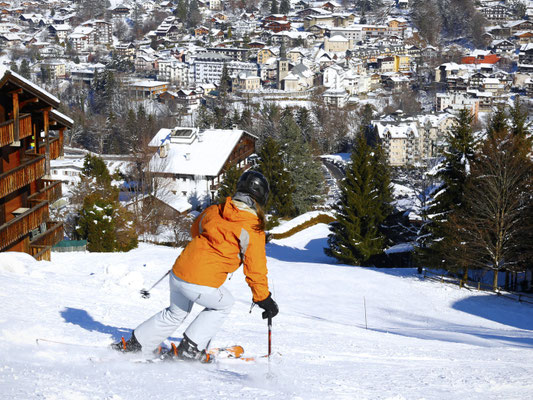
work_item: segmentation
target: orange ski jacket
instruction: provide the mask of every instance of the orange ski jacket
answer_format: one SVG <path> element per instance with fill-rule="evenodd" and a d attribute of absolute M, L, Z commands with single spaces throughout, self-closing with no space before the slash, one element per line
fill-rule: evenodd
<path fill-rule="evenodd" d="M 218 288 L 224 283 L 229 273 L 233 273 L 242 263 L 246 281 L 251 289 L 254 303 L 265 299 L 270 295 L 268 286 L 265 245 L 265 233 L 253 228 L 259 222 L 256 212 L 245 204 L 227 197 L 224 204 L 210 206 L 196 218 L 191 228 L 192 241 L 188 244 L 174 263 L 173 272 L 178 278 L 190 283 Z"/>

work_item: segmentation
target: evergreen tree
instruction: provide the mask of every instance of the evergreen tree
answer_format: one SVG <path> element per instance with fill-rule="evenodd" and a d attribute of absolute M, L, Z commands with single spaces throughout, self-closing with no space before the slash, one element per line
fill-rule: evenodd
<path fill-rule="evenodd" d="M 228 70 L 226 63 L 224 63 L 218 89 L 219 93 L 219 98 L 222 98 L 221 99 L 226 97 L 229 91 L 229 86 L 230 78 Z"/>
<path fill-rule="evenodd" d="M 281 120 L 280 129 L 280 135 L 285 156 L 285 163 L 290 175 L 295 188 L 293 195 L 294 206 L 298 214 L 304 213 L 310 210 L 320 201 L 324 188 L 324 178 L 321 166 L 318 162 L 313 159 L 311 148 L 308 144 L 304 142 L 300 129 L 294 120 L 292 113 L 289 109 L 286 109 Z"/>
<path fill-rule="evenodd" d="M 19 73 L 20 71 L 20 75 L 27 79 L 31 79 L 31 72 L 28 60 L 27 59 L 23 59 L 21 63 Z"/>
<path fill-rule="evenodd" d="M 447 135 L 447 140 L 448 148 L 444 153 L 444 161 L 436 177 L 442 181 L 442 185 L 435 197 L 431 209 L 431 214 L 435 215 L 434 221 L 444 221 L 448 213 L 462 204 L 462 196 L 470 168 L 470 164 L 473 160 L 475 155 L 476 141 L 473 135 L 472 128 L 472 116 L 468 110 L 464 109 L 460 113 L 454 126 Z"/>
<path fill-rule="evenodd" d="M 286 15 L 289 14 L 291 5 L 289 0 L 281 0 L 279 8 L 279 12 L 282 14 Z"/>
<path fill-rule="evenodd" d="M 13 60 L 12 62 L 11 60 L 10 66 L 10 70 L 16 73 L 20 72 L 18 71 L 18 67 L 17 63 Z"/>
<path fill-rule="evenodd" d="M 330 234 L 328 240 L 329 247 L 325 249 L 327 255 L 337 258 L 340 262 L 355 265 L 365 265 L 371 257 L 382 252 L 384 239 L 379 230 L 379 226 L 382 219 L 381 200 L 378 194 L 376 174 L 372 151 L 364 135 L 360 133 L 357 138 L 356 143 L 351 155 L 351 163 L 346 172 L 346 176 L 340 187 L 341 193 L 339 202 L 335 205 L 336 221 L 330 225 Z"/>
<path fill-rule="evenodd" d="M 498 106 L 495 112 L 491 116 L 488 126 L 487 133 L 489 137 L 493 136 L 494 134 L 508 131 L 507 119 L 507 115 L 506 115 L 504 106 Z"/>
<path fill-rule="evenodd" d="M 450 235 L 450 227 L 448 223 L 450 214 L 459 210 L 464 206 L 463 198 L 468 179 L 470 174 L 471 164 L 475 158 L 476 141 L 472 131 L 472 116 L 467 109 L 463 109 L 460 113 L 454 126 L 447 135 L 448 148 L 444 153 L 444 161 L 435 177 L 442 182 L 434 195 L 430 205 L 431 224 L 428 226 L 431 238 L 425 241 L 426 248 L 420 250 L 420 259 L 438 267 L 444 267 L 454 270 L 458 266 L 451 263 L 448 257 L 449 253 L 447 239 Z"/>
<path fill-rule="evenodd" d="M 315 135 L 315 130 L 314 125 L 311 118 L 311 113 L 307 107 L 299 107 L 296 113 L 296 121 L 300 129 L 304 139 L 305 143 L 310 143 Z"/>
<path fill-rule="evenodd" d="M 286 169 L 280 144 L 272 137 L 265 138 L 265 140 L 258 154 L 260 159 L 259 164 L 259 170 L 267 179 L 270 185 L 270 194 L 265 211 L 272 213 L 278 217 L 289 217 L 294 215 L 294 209 L 292 197 L 295 189 L 291 179 L 291 175 Z"/>
<path fill-rule="evenodd" d="M 525 137 L 529 134 L 530 123 L 527 122 L 528 116 L 527 110 L 520 100 L 520 96 L 516 96 L 514 100 L 513 106 L 509 110 L 509 123 L 511 131 L 514 135 Z"/>
<path fill-rule="evenodd" d="M 88 240 L 88 251 L 101 251 L 105 252 L 118 251 L 127 251 L 137 246 L 137 236 L 133 222 L 133 215 L 120 205 L 118 197 L 119 192 L 117 188 L 112 185 L 112 177 L 103 160 L 99 157 L 87 155 L 84 161 L 80 182 L 72 194 L 74 202 L 81 201 L 77 232 L 80 238 Z"/>
<path fill-rule="evenodd" d="M 277 0 L 272 0 L 271 2 L 271 6 L 270 10 L 271 14 L 278 14 L 279 12 L 278 4 Z"/>
<path fill-rule="evenodd" d="M 203 129 L 209 128 L 213 123 L 213 117 L 209 109 L 203 104 L 198 108 L 198 110 L 197 115 L 195 123 L 198 128 Z"/>
<path fill-rule="evenodd" d="M 391 170 L 384 151 L 380 143 L 376 143 L 373 148 L 373 152 L 371 161 L 372 163 L 372 168 L 374 172 L 374 179 L 373 183 L 376 189 L 378 207 L 376 215 L 376 221 L 381 232 L 383 232 L 383 222 L 391 215 L 393 207 L 391 205 L 393 198 L 392 194 L 391 175 Z"/>
<path fill-rule="evenodd" d="M 218 191 L 217 202 L 221 203 L 225 201 L 226 197 L 234 195 L 236 191 L 237 183 L 239 179 L 243 172 L 239 170 L 236 165 L 233 165 L 225 171 L 224 178 Z"/>

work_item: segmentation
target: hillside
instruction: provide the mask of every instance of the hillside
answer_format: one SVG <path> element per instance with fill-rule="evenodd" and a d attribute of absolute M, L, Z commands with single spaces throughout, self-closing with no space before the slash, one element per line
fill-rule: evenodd
<path fill-rule="evenodd" d="M 2 312 L 0 316 L 0 399 L 152 399 L 255 399 L 259 398 L 282 399 L 524 399 L 533 397 L 533 308 L 494 296 L 418 279 L 415 270 L 377 270 L 337 265 L 322 252 L 329 229 L 320 223 L 285 240 L 275 240 L 267 246 L 271 287 L 282 312 L 273 321 L 273 351 L 281 354 L 272 358 L 270 367 L 275 378 L 266 379 L 269 366 L 266 360 L 254 364 L 235 361 L 221 361 L 216 365 L 164 364 L 136 364 L 127 361 L 129 357 L 109 352 L 105 346 L 130 330 L 167 304 L 168 289 L 165 282 L 154 289 L 150 299 L 141 298 L 139 290 L 150 286 L 168 270 L 178 253 L 176 249 L 143 244 L 137 250 L 121 254 L 75 253 L 53 253 L 53 262 L 36 262 L 28 255 L 17 253 L 1 253 L 0 270 Z M 267 327 L 256 307 L 250 315 L 251 294 L 240 270 L 226 283 L 236 298 L 234 310 L 215 340 L 214 346 L 239 343 L 252 355 L 266 354 L 267 348 Z M 36 345 L 35 338 L 45 338 L 95 346 Z M 175 337 L 178 341 L 182 331 L 176 331 Z"/>

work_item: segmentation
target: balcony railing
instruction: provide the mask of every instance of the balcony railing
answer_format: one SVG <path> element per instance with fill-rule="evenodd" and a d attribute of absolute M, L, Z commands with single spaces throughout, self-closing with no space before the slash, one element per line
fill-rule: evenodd
<path fill-rule="evenodd" d="M 28 201 L 32 204 L 37 204 L 43 201 L 47 201 L 52 204 L 59 199 L 62 195 L 62 181 L 49 180 L 43 179 L 42 181 L 45 186 L 39 191 L 33 194 L 28 197 Z"/>
<path fill-rule="evenodd" d="M 0 147 L 8 145 L 14 142 L 14 120 L 8 120 L 0 124 Z M 19 117 L 19 139 L 31 136 L 32 132 L 31 114 L 21 114 Z"/>
<path fill-rule="evenodd" d="M 39 156 L 37 157 L 33 156 L 32 158 L 24 162 L 19 166 L 0 175 L 0 199 L 15 191 L 31 183 L 44 176 L 45 172 L 45 156 Z"/>
<path fill-rule="evenodd" d="M 48 202 L 43 202 L 0 226 L 0 252 L 20 239 L 31 231 L 37 228 L 40 224 L 48 219 L 49 211 L 49 207 Z"/>
<path fill-rule="evenodd" d="M 62 136 L 58 136 L 60 137 L 55 137 L 50 139 L 50 159 L 56 159 L 62 155 L 63 144 L 63 140 Z M 44 155 L 46 151 L 46 146 L 44 142 L 41 142 L 39 146 L 39 154 L 40 154 Z"/>
<path fill-rule="evenodd" d="M 33 238 L 30 243 L 30 247 L 41 246 L 49 246 L 51 247 L 60 242 L 63 238 L 63 222 L 56 222 L 50 221 L 46 222 L 47 230 L 41 233 Z"/>

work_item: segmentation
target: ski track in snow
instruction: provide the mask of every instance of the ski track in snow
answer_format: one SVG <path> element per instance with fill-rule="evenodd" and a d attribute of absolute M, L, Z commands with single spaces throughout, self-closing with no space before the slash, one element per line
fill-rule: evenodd
<path fill-rule="evenodd" d="M 288 239 L 274 241 L 267 245 L 270 285 L 281 312 L 273 321 L 273 358 L 250 363 L 224 359 L 213 365 L 178 363 L 139 364 L 130 362 L 133 356 L 112 353 L 105 346 L 125 335 L 127 339 L 135 326 L 168 304 L 168 285 L 165 281 L 151 291 L 151 299 L 140 298 L 140 289 L 149 287 L 171 267 L 180 250 L 145 244 L 128 253 L 53 253 L 51 262 L 36 262 L 30 256 L 19 253 L 0 253 L 1 305 L 0 330 L 0 399 L 92 400 L 199 399 L 504 399 L 533 399 L 533 307 L 483 293 L 419 279 L 414 269 L 369 269 L 337 265 L 323 253 L 329 231 L 326 225 L 318 224 Z M 267 350 L 267 326 L 256 306 L 250 315 L 251 295 L 240 268 L 226 284 L 237 299 L 233 311 L 212 346 L 242 344 L 249 355 L 264 355 Z M 70 346 L 47 343 L 36 344 L 36 337 L 88 345 Z M 195 308 L 184 324 L 172 337 L 178 342 L 183 330 L 199 310 Z"/>

